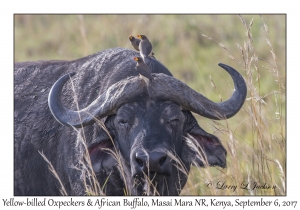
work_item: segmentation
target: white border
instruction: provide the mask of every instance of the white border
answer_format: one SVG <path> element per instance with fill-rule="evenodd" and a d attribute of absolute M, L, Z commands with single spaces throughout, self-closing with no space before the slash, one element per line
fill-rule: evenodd
<path fill-rule="evenodd" d="M 267 200 L 271 200 L 280 199 L 281 201 L 298 200 L 298 209 L 299 207 L 299 187 L 300 180 L 296 178 L 300 175 L 299 164 L 299 131 L 299 124 L 297 123 L 299 114 L 299 77 L 300 68 L 296 65 L 299 58 L 299 14 L 296 8 L 296 4 L 285 2 L 277 3 L 273 1 L 200 1 L 166 2 L 153 0 L 149 1 L 86 1 L 82 2 L 68 1 L 41 1 L 37 2 L 33 1 L 10 1 L 10 3 L 1 3 L 0 10 L 0 41 L 1 75 L 0 79 L 1 103 L 1 118 L 0 122 L 1 134 L 1 144 L 0 149 L 1 159 L 1 170 L 0 187 L 1 191 L 0 202 L 3 207 L 3 199 L 13 198 L 13 75 L 12 71 L 13 67 L 13 14 L 16 13 L 108 13 L 169 13 L 270 13 L 287 13 L 287 121 L 287 189 L 287 196 L 279 197 L 263 197 Z M 221 200 L 231 200 L 233 203 L 235 199 L 245 199 L 259 200 L 261 197 L 215 197 Z M 192 200 L 196 197 L 181 197 L 185 200 Z M 14 199 L 25 200 L 25 197 L 17 197 Z M 58 200 L 64 200 L 64 198 L 58 197 L 54 198 Z M 200 198 L 213 199 L 214 197 L 202 197 Z M 22 207 L 26 209 L 31 209 L 31 207 Z M 79 196 L 74 198 L 80 200 Z M 9 209 L 16 209 L 14 206 Z"/>

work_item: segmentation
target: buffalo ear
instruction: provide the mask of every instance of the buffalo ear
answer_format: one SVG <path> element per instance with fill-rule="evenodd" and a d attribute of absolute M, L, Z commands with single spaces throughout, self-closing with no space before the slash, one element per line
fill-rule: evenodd
<path fill-rule="evenodd" d="M 217 137 L 204 131 L 198 124 L 195 118 L 190 114 L 188 123 L 191 123 L 187 127 L 191 128 L 187 131 L 187 135 L 184 141 L 184 146 L 182 152 L 184 157 L 188 159 L 189 162 L 197 166 L 203 167 L 208 165 L 211 166 L 219 166 L 225 169 L 226 165 L 226 157 L 227 153 L 220 141 Z"/>
<path fill-rule="evenodd" d="M 99 141 L 94 143 L 88 148 L 93 169 L 94 172 L 98 180 L 104 194 L 109 196 L 112 195 L 123 195 L 124 184 L 120 176 L 119 170 L 117 169 L 118 163 L 112 153 L 115 149 L 114 145 L 111 139 L 98 139 Z"/>
<path fill-rule="evenodd" d="M 112 134 L 108 135 L 106 131 L 102 128 L 99 126 L 95 126 L 95 131 L 94 129 L 95 137 L 94 135 L 95 140 L 92 141 L 88 147 L 88 149 L 93 169 L 96 174 L 101 172 L 101 170 L 111 170 L 113 166 L 114 166 L 118 165 L 112 154 L 115 152 L 115 142 L 110 138 L 114 138 Z"/>
<path fill-rule="evenodd" d="M 90 145 L 88 149 L 93 169 L 96 174 L 101 172 L 101 170 L 107 170 L 113 168 L 111 167 L 116 165 L 116 161 L 111 154 L 114 150 L 113 149 L 113 145 L 110 139 L 106 139 L 99 142 L 94 143 L 91 145 Z"/>
<path fill-rule="evenodd" d="M 112 117 L 108 117 L 105 121 L 106 130 L 110 131 L 108 136 L 107 132 L 103 128 L 96 126 L 95 131 L 94 141 L 92 141 L 88 148 L 89 153 L 93 170 L 98 180 L 104 194 L 109 196 L 112 195 L 124 195 L 124 189 L 125 189 L 123 181 L 120 176 L 120 173 L 118 169 L 118 163 L 116 159 L 116 150 L 119 150 L 117 141 L 114 141 L 114 133 L 110 124 L 114 121 Z"/>

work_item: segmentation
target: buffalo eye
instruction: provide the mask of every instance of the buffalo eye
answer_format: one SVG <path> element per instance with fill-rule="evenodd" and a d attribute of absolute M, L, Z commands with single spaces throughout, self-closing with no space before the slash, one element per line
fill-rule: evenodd
<path fill-rule="evenodd" d="M 179 120 L 178 118 L 175 118 L 167 120 L 166 124 L 167 130 L 171 133 L 176 129 L 178 124 Z"/>
<path fill-rule="evenodd" d="M 129 122 L 125 121 L 127 120 L 121 119 L 119 120 L 118 121 L 119 125 L 124 126 Z"/>
<path fill-rule="evenodd" d="M 176 124 L 180 121 L 179 120 L 178 118 L 174 118 L 170 120 L 169 119 L 168 123 L 173 126 L 178 125 Z"/>
<path fill-rule="evenodd" d="M 172 118 L 171 123 L 175 124 L 179 122 L 179 119 L 173 119 Z"/>

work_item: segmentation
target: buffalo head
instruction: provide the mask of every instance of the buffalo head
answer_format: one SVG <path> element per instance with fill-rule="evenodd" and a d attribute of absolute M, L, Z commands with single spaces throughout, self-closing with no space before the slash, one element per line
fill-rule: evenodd
<path fill-rule="evenodd" d="M 235 69 L 223 64 L 218 64 L 230 74 L 234 82 L 235 90 L 232 96 L 226 101 L 219 103 L 212 102 L 177 79 L 162 73 L 152 74 L 154 78 L 148 87 L 142 78 L 131 76 L 119 81 L 111 86 L 89 105 L 83 109 L 77 111 L 69 110 L 64 106 L 60 96 L 64 85 L 75 73 L 68 74 L 60 78 L 53 86 L 49 94 L 48 102 L 51 112 L 58 122 L 66 126 L 81 128 L 91 125 L 101 119 L 105 119 L 106 132 L 102 131 L 88 146 L 89 153 L 93 169 L 100 183 L 105 186 L 106 195 L 117 195 L 124 194 L 124 188 L 130 195 L 141 195 L 145 193 L 152 195 L 156 194 L 163 195 L 178 195 L 185 184 L 192 163 L 202 166 L 206 165 L 226 167 L 226 151 L 217 137 L 204 131 L 197 123 L 190 111 L 205 117 L 218 120 L 230 118 L 237 113 L 245 101 L 246 93 L 246 85 L 241 75 Z M 189 147 L 186 139 L 189 135 L 194 139 L 203 156 L 199 157 L 194 150 Z M 118 159 L 111 151 L 120 156 Z"/>

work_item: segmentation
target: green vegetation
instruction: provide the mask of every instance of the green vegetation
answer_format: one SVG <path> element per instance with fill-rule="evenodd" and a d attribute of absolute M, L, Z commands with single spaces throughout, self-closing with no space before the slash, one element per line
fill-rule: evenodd
<path fill-rule="evenodd" d="M 233 86 L 231 79 L 217 64 L 224 63 L 231 66 L 239 71 L 245 79 L 248 87 L 247 99 L 243 107 L 237 115 L 226 121 L 213 121 L 196 115 L 200 126 L 208 132 L 218 136 L 227 150 L 227 169 L 213 167 L 203 168 L 192 168 L 188 181 L 181 194 L 186 195 L 286 195 L 286 106 L 285 102 L 286 82 L 286 15 L 280 15 L 141 15 L 15 15 L 15 61 L 46 60 L 54 59 L 69 60 L 80 58 L 108 48 L 119 47 L 132 49 L 128 39 L 128 35 L 146 34 L 152 43 L 156 58 L 161 62 L 171 71 L 173 75 L 210 99 L 216 101 L 225 100 L 232 94 Z M 251 184 L 247 187 L 253 188 L 255 181 L 261 185 L 266 184 L 277 189 L 263 189 L 247 190 L 239 188 L 242 182 Z M 222 190 L 207 187 L 209 182 L 216 186 L 218 182 L 237 186 L 237 190 L 227 189 Z"/>

